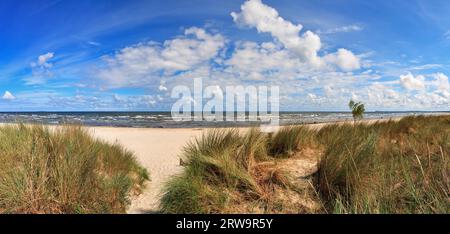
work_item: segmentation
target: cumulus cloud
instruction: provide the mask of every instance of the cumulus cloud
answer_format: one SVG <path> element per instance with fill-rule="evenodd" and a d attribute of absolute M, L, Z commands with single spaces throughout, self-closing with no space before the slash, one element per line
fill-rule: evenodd
<path fill-rule="evenodd" d="M 4 95 L 2 97 L 3 100 L 13 100 L 17 98 L 11 93 L 12 92 L 7 91 L 5 91 Z"/>
<path fill-rule="evenodd" d="M 351 69 L 358 69 L 360 66 L 359 58 L 354 55 L 351 51 L 346 50 L 335 55 L 328 55 L 333 57 L 324 61 L 318 54 L 322 44 L 319 36 L 309 30 L 300 35 L 300 33 L 303 27 L 301 24 L 295 24 L 281 17 L 276 9 L 264 4 L 261 0 L 250 0 L 241 5 L 241 13 L 232 12 L 231 15 L 233 19 L 238 25 L 256 28 L 259 33 L 269 33 L 278 41 L 284 45 L 289 50 L 296 54 L 301 60 L 310 64 L 316 67 L 322 67 L 326 66 L 326 62 L 332 62 L 340 68 L 344 70 Z M 341 59 L 345 59 L 345 61 L 340 61 Z"/>
<path fill-rule="evenodd" d="M 345 71 L 349 71 L 357 69 L 361 68 L 360 67 L 359 57 L 358 59 L 351 51 L 341 48 L 336 53 L 325 55 L 324 60 L 339 67 L 340 68 Z"/>
<path fill-rule="evenodd" d="M 241 6 L 242 12 L 231 14 L 237 24 L 255 27 L 261 32 L 268 32 L 274 37 L 274 41 L 259 43 L 248 41 L 236 41 L 233 46 L 228 46 L 227 41 L 221 34 L 209 32 L 205 29 L 194 27 L 186 29 L 183 34 L 173 39 L 167 40 L 162 43 L 151 42 L 141 43 L 126 47 L 111 55 L 103 57 L 103 63 L 98 66 L 94 76 L 100 78 L 99 84 L 101 89 L 110 89 L 128 87 L 146 87 L 161 93 L 167 91 L 168 86 L 160 80 L 168 81 L 170 86 L 176 83 L 183 83 L 190 82 L 189 78 L 198 77 L 209 78 L 223 84 L 258 80 L 267 82 L 293 80 L 299 78 L 305 78 L 315 73 L 318 78 L 325 72 L 335 72 L 337 68 L 347 72 L 360 67 L 360 61 L 350 50 L 340 49 L 335 53 L 331 53 L 321 57 L 317 54 L 321 46 L 320 39 L 317 35 L 310 31 L 300 34 L 303 25 L 296 25 L 280 17 L 275 9 L 263 4 L 260 0 L 247 1 Z"/>
<path fill-rule="evenodd" d="M 405 89 L 410 90 L 424 90 L 425 88 L 425 77 L 421 75 L 415 76 L 410 73 L 405 74 L 407 75 L 400 75 L 400 83 Z"/>
<path fill-rule="evenodd" d="M 136 87 L 144 84 L 148 84 L 156 78 L 158 78 L 162 75 L 172 75 L 177 72 L 184 71 L 188 71 L 208 62 L 217 55 L 220 49 L 224 47 L 225 41 L 223 37 L 219 34 L 211 34 L 200 28 L 193 27 L 185 30 L 184 35 L 174 39 L 165 41 L 162 45 L 154 42 L 142 43 L 125 48 L 119 51 L 112 56 L 108 56 L 104 58 L 106 65 L 98 72 L 98 76 L 107 83 L 108 88 L 127 87 Z"/>

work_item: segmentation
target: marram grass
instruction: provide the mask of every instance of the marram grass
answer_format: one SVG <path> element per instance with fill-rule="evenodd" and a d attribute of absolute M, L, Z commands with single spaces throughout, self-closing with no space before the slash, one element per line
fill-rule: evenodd
<path fill-rule="evenodd" d="M 322 144 L 326 149 L 321 161 L 317 186 L 322 195 L 323 202 L 330 212 L 339 213 L 450 213 L 450 187 L 449 180 L 450 166 L 449 162 L 450 142 L 450 116 L 440 117 L 424 117 L 406 117 L 397 122 L 382 122 L 371 125 L 359 124 L 355 126 L 347 125 L 324 127 L 318 134 Z"/>
<path fill-rule="evenodd" d="M 263 134 L 254 129 L 243 135 L 234 130 L 213 130 L 188 145 L 183 155 L 184 161 L 184 173 L 169 181 L 166 185 L 161 204 L 161 211 L 167 213 L 450 213 L 450 166 L 449 162 L 450 144 L 450 116 L 429 117 L 405 117 L 399 121 L 381 121 L 374 124 L 359 123 L 353 124 L 332 124 L 313 131 L 303 126 L 287 127 L 272 135 Z M 286 175 L 278 165 L 295 165 L 293 159 L 298 159 L 311 154 L 318 154 L 319 162 L 317 172 L 307 181 L 312 187 L 302 185 L 299 179 Z M 319 205 L 311 209 L 309 200 Z"/>
<path fill-rule="evenodd" d="M 147 171 L 138 164 L 132 153 L 117 145 L 108 144 L 98 140 L 94 140 L 83 128 L 74 126 L 65 126 L 52 129 L 41 126 L 17 125 L 0 126 L 0 213 L 125 213 L 131 193 L 139 193 L 148 177 Z"/>
<path fill-rule="evenodd" d="M 303 206 L 297 205 L 304 191 L 298 191 L 278 165 L 276 159 L 280 157 L 285 158 L 290 156 L 290 150 L 300 150 L 302 141 L 297 139 L 287 142 L 280 142 L 281 138 L 285 138 L 286 133 L 280 133 L 272 138 L 256 129 L 252 129 L 242 135 L 236 130 L 211 130 L 200 138 L 192 142 L 185 147 L 183 158 L 184 166 L 184 173 L 167 182 L 161 202 L 161 211 L 165 213 L 297 213 L 307 209 Z M 298 127 L 288 131 L 296 136 L 305 129 Z"/>

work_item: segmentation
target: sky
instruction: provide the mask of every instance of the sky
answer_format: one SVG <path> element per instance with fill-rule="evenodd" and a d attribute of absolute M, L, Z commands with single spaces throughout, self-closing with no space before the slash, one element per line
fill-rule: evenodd
<path fill-rule="evenodd" d="M 349 99 L 364 102 L 368 111 L 404 111 L 409 110 L 450 111 L 450 16 L 450 2 L 445 0 L 424 1 L 416 0 L 375 0 L 371 1 L 349 0 L 238 0 L 217 1 L 213 0 L 173 1 L 65 0 L 20 1 L 2 0 L 0 4 L 0 111 L 168 111 L 176 100 L 171 97 L 171 89 L 178 85 L 192 85 L 194 78 L 203 78 L 204 85 L 217 85 L 221 87 L 231 85 L 280 86 L 280 110 L 285 111 L 346 111 Z"/>

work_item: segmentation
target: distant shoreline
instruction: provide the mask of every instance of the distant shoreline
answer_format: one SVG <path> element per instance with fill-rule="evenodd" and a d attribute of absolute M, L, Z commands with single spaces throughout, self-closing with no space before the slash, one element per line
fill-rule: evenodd
<path fill-rule="evenodd" d="M 251 122 L 245 121 L 241 122 L 237 121 L 174 121 L 169 112 L 69 112 L 18 112 L 10 113 L 0 112 L 0 123 L 15 123 L 38 124 L 53 126 L 64 124 L 74 124 L 89 127 L 137 128 L 163 129 L 204 128 L 242 128 L 257 127 L 265 123 L 258 121 Z M 351 113 L 347 112 L 280 112 L 280 126 L 307 124 L 313 124 L 332 123 L 349 121 L 353 120 Z M 430 116 L 435 115 L 449 115 L 450 112 L 367 112 L 364 119 L 369 120 L 379 120 L 421 115 Z"/>

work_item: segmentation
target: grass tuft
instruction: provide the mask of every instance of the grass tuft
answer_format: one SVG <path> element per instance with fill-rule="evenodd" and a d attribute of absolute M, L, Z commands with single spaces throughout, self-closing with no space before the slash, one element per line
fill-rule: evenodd
<path fill-rule="evenodd" d="M 268 152 L 273 149 L 268 146 L 270 142 L 274 142 L 272 138 L 256 129 L 252 129 L 245 134 L 241 134 L 236 130 L 212 130 L 189 144 L 184 150 L 183 159 L 185 163 L 185 169 L 183 174 L 169 181 L 166 185 L 161 202 L 161 211 L 165 213 L 272 213 L 282 213 L 291 208 L 292 200 L 277 198 L 284 191 L 288 191 L 293 197 L 301 195 L 293 189 L 287 175 L 277 164 L 276 158 Z"/>
<path fill-rule="evenodd" d="M 124 213 L 129 202 L 130 193 L 139 193 L 148 177 L 147 171 L 138 164 L 133 154 L 116 144 L 112 145 L 93 139 L 84 128 L 73 126 L 66 126 L 53 129 L 41 126 L 18 125 L 0 126 L 0 213 Z"/>
<path fill-rule="evenodd" d="M 290 157 L 296 153 L 304 148 L 309 147 L 313 147 L 315 138 L 314 131 L 304 126 L 289 126 L 281 128 L 268 142 L 269 152 L 272 156 L 280 158 L 286 158 Z"/>

